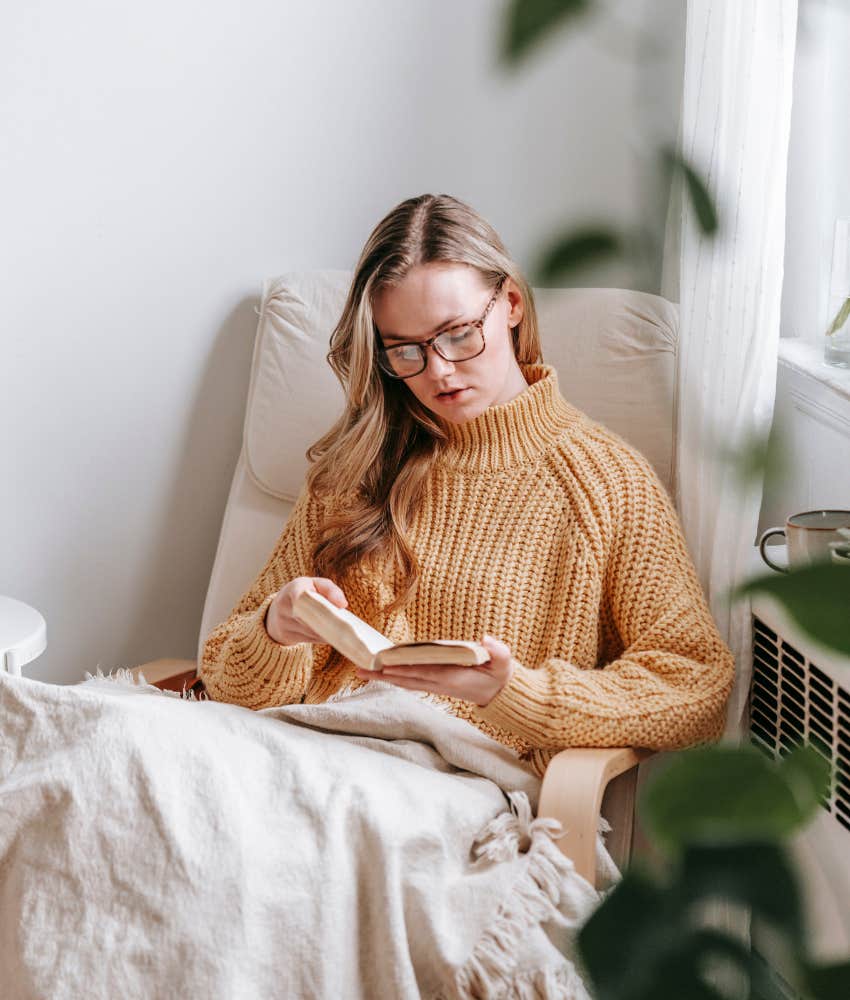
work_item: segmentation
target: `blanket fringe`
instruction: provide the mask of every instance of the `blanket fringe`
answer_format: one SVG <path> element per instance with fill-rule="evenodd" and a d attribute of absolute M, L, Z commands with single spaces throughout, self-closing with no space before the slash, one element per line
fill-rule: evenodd
<path fill-rule="evenodd" d="M 204 691 L 200 692 L 200 698 L 193 689 L 185 688 L 181 691 L 159 688 L 147 681 L 142 670 L 138 670 L 138 681 L 133 672 L 133 668 L 117 667 L 104 674 L 99 664 L 96 667 L 96 675 L 86 670 L 84 682 L 108 681 L 125 687 L 149 689 L 151 693 L 155 692 L 166 696 L 173 697 L 188 701 L 195 701 L 210 700 L 208 694 Z"/>
<path fill-rule="evenodd" d="M 456 713 L 450 701 L 446 700 L 447 696 L 437 694 L 433 692 L 413 691 L 413 693 L 423 701 L 451 716 L 457 717 Z"/>
<path fill-rule="evenodd" d="M 559 839 L 564 835 L 561 823 L 555 818 L 534 818 L 527 794 L 519 791 L 507 791 L 507 795 L 510 803 L 510 811 L 503 812 L 489 822 L 473 843 L 473 853 L 477 860 L 483 859 L 490 861 L 514 860 L 518 853 L 526 853 L 531 846 L 534 832 L 538 830 L 545 830 L 552 839 Z"/>
<path fill-rule="evenodd" d="M 516 970 L 517 943 L 527 939 L 529 932 L 542 923 L 551 921 L 566 928 L 577 927 L 601 899 L 591 884 L 575 872 L 574 863 L 558 849 L 552 840 L 563 831 L 560 822 L 551 818 L 534 819 L 526 792 L 507 792 L 511 805 L 511 813 L 502 813 L 489 822 L 473 844 L 476 861 L 500 861 L 515 858 L 519 852 L 528 853 L 528 866 L 463 966 L 456 970 L 438 1000 L 482 1000 L 499 997 L 521 1000 L 592 1000 L 573 964 L 565 956 L 558 966 L 529 971 Z"/>
<path fill-rule="evenodd" d="M 552 997 L 558 1000 L 593 1000 L 575 968 L 568 963 L 554 968 L 550 967 L 527 974 L 518 974 L 511 983 L 512 990 L 510 997 L 514 1000 L 547 1000 Z"/>

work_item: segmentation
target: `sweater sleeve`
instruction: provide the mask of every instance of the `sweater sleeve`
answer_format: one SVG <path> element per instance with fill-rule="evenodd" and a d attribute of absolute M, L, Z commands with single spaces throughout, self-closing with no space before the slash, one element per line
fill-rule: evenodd
<path fill-rule="evenodd" d="M 296 576 L 313 576 L 309 553 L 320 529 L 321 506 L 307 490 L 305 484 L 264 567 L 225 621 L 217 625 L 205 640 L 199 674 L 212 700 L 234 703 L 254 710 L 301 701 L 314 671 L 323 666 L 331 651 L 328 645 L 305 642 L 283 645 L 272 639 L 265 628 L 265 614 L 280 588 Z"/>
<path fill-rule="evenodd" d="M 725 708 L 734 681 L 734 657 L 715 626 L 685 541 L 679 519 L 670 497 L 647 460 L 639 452 L 625 451 L 614 462 L 612 536 L 606 559 L 602 613 L 611 625 L 623 650 L 605 665 L 586 670 L 555 656 L 532 669 L 520 663 L 509 682 L 485 707 L 474 707 L 475 715 L 510 732 L 534 748 L 556 751 L 568 747 L 641 747 L 657 750 L 674 749 L 719 739 L 725 727 Z"/>

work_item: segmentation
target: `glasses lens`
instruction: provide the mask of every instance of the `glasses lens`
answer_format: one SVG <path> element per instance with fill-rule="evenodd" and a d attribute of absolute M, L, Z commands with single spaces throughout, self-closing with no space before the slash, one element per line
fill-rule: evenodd
<path fill-rule="evenodd" d="M 382 366 L 391 374 L 401 377 L 406 377 L 417 373 L 423 369 L 423 359 L 419 348 L 414 345 L 405 345 L 379 351 L 379 356 Z"/>
<path fill-rule="evenodd" d="M 449 360 L 464 360 L 474 356 L 480 352 L 483 346 L 483 341 L 480 328 L 474 325 L 444 333 L 436 339 L 435 344 L 443 356 Z"/>

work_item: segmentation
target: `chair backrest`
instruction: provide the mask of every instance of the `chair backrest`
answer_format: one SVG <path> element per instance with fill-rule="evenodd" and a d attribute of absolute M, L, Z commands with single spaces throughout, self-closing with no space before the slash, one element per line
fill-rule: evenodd
<path fill-rule="evenodd" d="M 265 564 L 303 484 L 308 465 L 305 452 L 335 421 L 344 408 L 343 390 L 326 359 L 330 336 L 339 318 L 352 274 L 341 269 L 292 272 L 264 281 L 254 349 L 242 445 L 225 511 L 202 619 L 197 655 L 200 659 L 205 638 L 216 624 L 224 620 Z M 544 361 L 557 369 L 561 394 L 572 404 L 623 437 L 645 455 L 669 490 L 671 480 L 674 425 L 675 362 L 678 338 L 678 306 L 661 297 L 640 291 L 605 288 L 534 289 Z"/>

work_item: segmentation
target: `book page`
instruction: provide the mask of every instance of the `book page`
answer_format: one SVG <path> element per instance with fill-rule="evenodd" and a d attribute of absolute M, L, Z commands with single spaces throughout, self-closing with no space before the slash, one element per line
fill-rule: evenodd
<path fill-rule="evenodd" d="M 336 649 L 363 669 L 373 669 L 373 660 L 376 653 L 393 645 L 387 637 L 347 609 L 338 607 L 318 591 L 303 591 L 296 599 L 293 610 L 296 615 Z"/>

